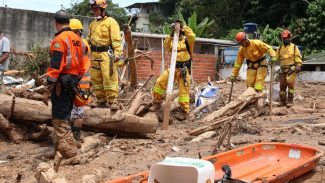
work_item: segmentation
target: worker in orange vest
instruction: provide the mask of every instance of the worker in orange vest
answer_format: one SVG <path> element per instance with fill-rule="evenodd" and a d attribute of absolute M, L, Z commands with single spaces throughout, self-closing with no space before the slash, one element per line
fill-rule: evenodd
<path fill-rule="evenodd" d="M 280 63 L 280 91 L 279 95 L 280 99 L 280 103 L 279 106 L 284 106 L 291 107 L 293 104 L 294 95 L 295 91 L 294 86 L 296 79 L 297 75 L 301 70 L 302 61 L 302 57 L 298 48 L 295 44 L 291 43 L 292 35 L 290 31 L 288 30 L 284 30 L 281 34 L 282 44 L 277 51 L 277 58 L 279 59 Z M 288 95 L 287 92 L 287 87 L 288 89 Z"/>
<path fill-rule="evenodd" d="M 267 61 L 264 54 L 268 53 L 270 55 L 272 63 L 277 61 L 276 52 L 272 48 L 272 47 L 263 42 L 259 40 L 249 40 L 247 34 L 243 32 L 236 33 L 235 39 L 237 43 L 241 45 L 239 50 L 235 64 L 230 78 L 232 82 L 234 82 L 239 73 L 241 67 L 245 58 L 247 63 L 247 72 L 246 87 L 253 87 L 257 91 L 262 91 L 264 86 L 265 79 L 267 74 Z"/>
<path fill-rule="evenodd" d="M 73 101 L 75 97 L 75 89 L 79 81 L 86 71 L 84 65 L 82 57 L 77 56 L 79 55 L 83 55 L 82 47 L 83 43 L 80 37 L 73 32 L 69 26 L 70 14 L 64 10 L 60 10 L 54 14 L 55 25 L 57 32 L 50 48 L 50 65 L 47 71 L 47 83 L 46 90 L 43 101 L 47 106 L 48 98 L 48 94 L 51 93 L 52 111 L 52 122 L 57 139 L 56 150 L 60 152 L 64 158 L 70 158 L 76 155 L 78 151 L 76 142 L 73 136 L 69 123 L 72 107 L 73 109 Z"/>
<path fill-rule="evenodd" d="M 90 61 L 89 57 L 90 53 L 90 48 L 88 42 L 84 39 L 82 39 L 83 43 L 83 57 L 84 67 L 86 71 L 82 78 L 79 82 L 79 87 L 77 93 L 77 95 L 74 101 L 73 109 L 71 113 L 72 127 L 73 136 L 74 136 L 77 141 L 80 141 L 81 131 L 83 121 L 85 117 L 84 113 L 84 109 L 83 106 L 87 105 L 90 101 L 90 71 L 89 73 L 90 65 Z M 83 26 L 80 20 L 76 19 L 70 19 L 70 28 L 81 38 L 82 38 L 83 30 Z"/>

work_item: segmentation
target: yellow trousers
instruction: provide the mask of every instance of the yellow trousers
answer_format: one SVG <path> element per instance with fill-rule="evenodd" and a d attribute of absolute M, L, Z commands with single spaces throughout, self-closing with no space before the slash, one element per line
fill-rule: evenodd
<path fill-rule="evenodd" d="M 117 67 L 115 63 L 113 65 L 113 73 L 114 74 L 110 75 L 110 61 L 107 53 L 105 52 L 100 53 L 94 52 L 92 53 L 91 66 L 90 73 L 92 85 L 94 91 L 98 102 L 105 102 L 112 103 L 116 102 L 116 100 L 118 96 L 118 76 Z"/>
<path fill-rule="evenodd" d="M 267 73 L 267 69 L 266 67 L 267 63 L 266 61 L 262 61 L 261 64 L 261 66 L 256 65 L 255 68 L 253 65 L 252 67 L 254 68 L 249 67 L 247 70 L 247 75 L 246 84 L 247 88 L 250 87 L 252 87 L 256 89 L 254 90 L 261 91 L 262 91 L 264 87 L 264 84 Z"/>
<path fill-rule="evenodd" d="M 190 106 L 189 107 L 190 95 L 190 76 L 188 70 L 186 74 L 186 79 L 187 83 L 185 83 L 183 78 L 181 76 L 181 71 L 178 67 L 175 71 L 175 75 L 174 78 L 176 82 L 177 80 L 179 87 L 179 92 L 178 101 L 180 105 L 185 112 L 189 112 Z M 153 89 L 153 92 L 154 102 L 159 103 L 161 103 L 163 97 L 166 91 L 167 86 L 168 82 L 169 73 L 169 69 L 167 69 L 159 76 Z"/>

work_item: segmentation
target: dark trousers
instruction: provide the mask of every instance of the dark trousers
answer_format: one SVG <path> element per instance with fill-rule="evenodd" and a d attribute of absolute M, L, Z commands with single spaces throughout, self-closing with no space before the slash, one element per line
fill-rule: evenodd
<path fill-rule="evenodd" d="M 57 83 L 55 87 L 51 92 L 52 112 L 52 119 L 68 120 L 70 119 L 71 113 L 73 106 L 73 101 L 75 97 L 74 87 L 76 87 L 78 82 L 78 80 L 76 76 L 70 75 L 62 75 L 58 81 L 58 85 Z"/>

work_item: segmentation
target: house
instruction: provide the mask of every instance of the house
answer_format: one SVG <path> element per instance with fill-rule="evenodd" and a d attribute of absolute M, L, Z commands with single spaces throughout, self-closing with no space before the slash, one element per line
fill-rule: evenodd
<path fill-rule="evenodd" d="M 302 72 L 298 74 L 298 76 L 299 80 L 306 81 L 316 81 L 316 82 L 320 81 L 324 82 L 325 80 L 325 53 L 319 53 L 321 54 L 316 54 L 308 56 L 305 57 L 304 60 L 302 68 Z"/>
<path fill-rule="evenodd" d="M 149 15 L 153 13 L 160 13 L 160 3 L 158 2 L 148 2 L 144 3 L 135 3 L 129 6 L 125 7 L 127 9 L 133 14 L 135 15 L 136 23 L 136 30 L 140 32 L 149 32 Z"/>
<path fill-rule="evenodd" d="M 219 73 L 222 68 L 223 63 L 223 53 L 225 48 L 230 47 L 236 46 L 236 44 L 232 41 L 216 39 L 196 38 L 196 41 L 194 49 L 192 66 L 193 70 L 192 74 L 195 82 L 206 82 L 209 76 L 211 80 L 217 80 L 223 78 Z M 167 35 L 157 34 L 150 34 L 134 32 L 132 34 L 134 40 L 136 40 L 137 44 L 136 48 L 147 54 L 147 56 L 153 58 L 155 62 L 151 70 L 151 65 L 150 60 L 144 57 L 137 57 L 137 65 L 138 75 L 139 79 L 146 79 L 152 74 L 159 76 L 165 69 L 169 67 L 171 53 L 166 52 L 163 47 L 163 42 Z"/>

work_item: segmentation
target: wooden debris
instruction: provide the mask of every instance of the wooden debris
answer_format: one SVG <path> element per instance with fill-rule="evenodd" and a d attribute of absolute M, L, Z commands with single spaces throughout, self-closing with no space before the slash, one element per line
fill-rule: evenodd
<path fill-rule="evenodd" d="M 151 74 L 144 84 L 139 88 L 136 92 L 130 99 L 126 105 L 127 107 L 131 102 L 142 89 L 146 86 L 153 76 L 153 74 Z"/>
<path fill-rule="evenodd" d="M 212 123 L 198 128 L 193 130 L 190 132 L 188 133 L 191 135 L 198 135 L 207 131 L 213 130 L 217 128 L 222 126 L 224 123 L 225 122 L 231 119 L 233 117 L 226 117 L 222 119 L 220 119 L 217 121 Z M 249 116 L 252 113 L 248 111 L 246 112 L 245 112 L 239 115 L 238 118 L 241 118 Z"/>
<path fill-rule="evenodd" d="M 322 140 L 318 141 L 318 145 L 320 145 L 325 146 L 325 141 L 320 141 Z"/>
<path fill-rule="evenodd" d="M 26 133 L 26 131 L 24 129 L 20 128 L 15 125 L 11 123 L 1 114 L 0 115 L 0 129 L 15 143 L 20 143 L 23 139 L 24 141 L 24 136 Z"/>
<path fill-rule="evenodd" d="M 249 87 L 240 97 L 239 95 L 238 99 L 232 101 L 225 106 L 218 110 L 210 114 L 204 118 L 199 121 L 203 123 L 208 123 L 215 120 L 216 119 L 226 115 L 233 115 L 243 103 L 250 102 L 256 99 L 263 97 L 266 94 L 262 93 L 257 93 L 254 88 Z"/>
<path fill-rule="evenodd" d="M 167 130 L 169 125 L 170 120 L 170 109 L 173 98 L 172 94 L 173 90 L 174 83 L 174 79 L 176 64 L 178 44 L 180 27 L 180 24 L 176 24 L 173 37 L 172 48 L 172 52 L 171 57 L 169 74 L 168 81 L 167 89 L 166 94 L 166 104 L 164 108 L 162 129 L 165 130 Z"/>
<path fill-rule="evenodd" d="M 144 96 L 143 92 L 139 92 L 139 94 L 138 92 L 133 102 L 132 103 L 131 107 L 129 108 L 128 113 L 132 114 L 136 114 L 136 113 L 138 110 L 141 104 L 143 96 Z"/>
<path fill-rule="evenodd" d="M 203 105 L 201 105 L 196 108 L 195 109 L 192 113 L 192 115 L 196 114 L 200 112 L 202 111 L 200 110 L 202 110 L 215 103 L 216 103 L 217 99 L 213 99 L 215 100 L 212 100 L 208 102 Z"/>
<path fill-rule="evenodd" d="M 190 141 L 190 142 L 194 143 L 192 142 L 199 142 L 205 139 L 208 139 L 213 137 L 217 135 L 217 132 L 213 131 L 210 131 L 206 132 L 202 134 Z"/>
<path fill-rule="evenodd" d="M 125 38 L 126 44 L 127 44 L 128 52 L 127 52 L 130 69 L 130 81 L 131 85 L 130 85 L 132 89 L 135 89 L 137 85 L 137 70 L 135 58 L 133 58 L 135 55 L 135 45 L 132 37 L 132 33 L 129 24 L 128 26 L 127 24 L 123 26 L 123 30 Z"/>
<path fill-rule="evenodd" d="M 25 71 L 23 70 L 8 70 L 4 72 L 4 75 L 7 76 L 13 76 L 17 75 L 24 74 Z"/>
<path fill-rule="evenodd" d="M 275 115 L 281 115 L 298 114 L 305 114 L 303 113 L 310 114 L 322 112 L 325 112 L 324 110 L 320 109 L 315 109 L 300 107 L 299 107 L 294 106 L 289 108 L 285 107 L 276 107 L 272 109 L 272 114 Z"/>

